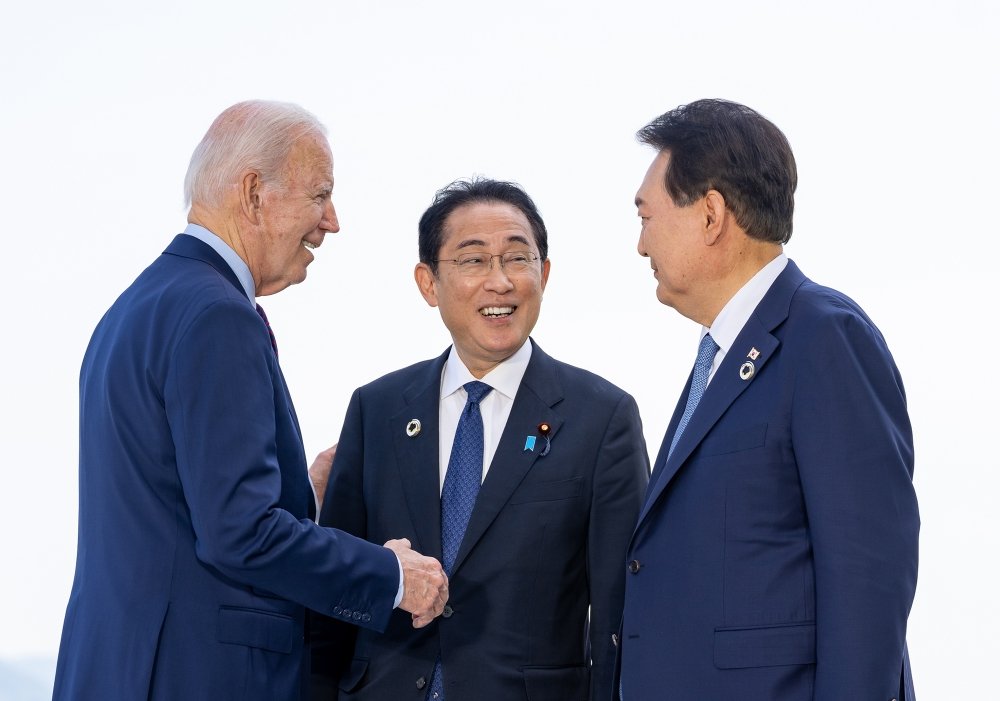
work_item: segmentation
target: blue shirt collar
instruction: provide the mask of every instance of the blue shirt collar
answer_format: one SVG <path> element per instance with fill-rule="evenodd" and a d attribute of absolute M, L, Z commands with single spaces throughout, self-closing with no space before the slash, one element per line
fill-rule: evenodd
<path fill-rule="evenodd" d="M 250 302 L 255 304 L 255 284 L 248 265 L 228 244 L 215 234 L 200 225 L 189 223 L 183 233 L 199 240 L 208 245 L 219 254 L 232 270 L 239 280 Z"/>

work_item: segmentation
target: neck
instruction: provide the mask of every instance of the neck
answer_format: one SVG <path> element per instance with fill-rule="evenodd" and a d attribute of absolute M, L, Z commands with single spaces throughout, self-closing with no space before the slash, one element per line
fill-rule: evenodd
<path fill-rule="evenodd" d="M 225 216 L 223 212 L 198 204 L 192 204 L 188 214 L 187 221 L 207 229 L 224 241 L 248 266 L 253 274 L 253 269 L 242 232 L 238 226 L 234 223 L 233 218 Z M 255 284 L 259 287 L 260 282 L 254 273 Z"/>
<path fill-rule="evenodd" d="M 782 245 L 747 238 L 745 243 L 727 257 L 717 276 L 707 283 L 705 293 L 702 297 L 705 301 L 701 308 L 688 317 L 708 328 L 712 325 L 720 312 L 736 293 L 762 269 L 782 252 Z"/>

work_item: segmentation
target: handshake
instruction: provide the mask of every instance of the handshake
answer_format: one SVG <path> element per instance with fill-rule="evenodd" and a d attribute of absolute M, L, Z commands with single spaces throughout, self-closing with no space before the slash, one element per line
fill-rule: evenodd
<path fill-rule="evenodd" d="M 393 551 L 401 563 L 403 575 L 403 597 L 398 607 L 411 613 L 414 628 L 422 628 L 442 613 L 448 598 L 448 579 L 441 565 L 436 559 L 422 555 L 411 549 L 410 541 L 406 539 L 398 539 L 385 542 L 385 547 Z"/>
<path fill-rule="evenodd" d="M 403 576 L 403 597 L 398 607 L 411 613 L 414 628 L 422 628 L 442 613 L 448 598 L 448 580 L 440 563 L 435 558 L 423 556 L 412 549 L 410 541 L 406 538 L 387 541 L 384 546 L 393 551 L 401 564 Z M 321 452 L 309 468 L 309 474 L 317 499 L 317 508 L 321 508 L 337 446 L 335 445 Z"/>

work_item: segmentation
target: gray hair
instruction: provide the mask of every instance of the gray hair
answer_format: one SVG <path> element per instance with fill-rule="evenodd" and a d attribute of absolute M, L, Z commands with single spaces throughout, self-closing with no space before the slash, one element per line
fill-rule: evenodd
<path fill-rule="evenodd" d="M 237 184 L 241 174 L 247 170 L 256 170 L 264 182 L 276 181 L 295 141 L 309 134 L 326 135 L 326 129 L 314 115 L 296 104 L 261 100 L 252 100 L 235 104 L 221 113 L 212 124 L 192 155 L 184 183 L 185 204 L 189 207 L 195 203 L 210 206 L 220 206 L 227 187 Z"/>

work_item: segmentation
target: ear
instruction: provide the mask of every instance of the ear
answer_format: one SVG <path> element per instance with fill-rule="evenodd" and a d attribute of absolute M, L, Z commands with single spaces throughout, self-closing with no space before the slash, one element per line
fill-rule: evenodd
<path fill-rule="evenodd" d="M 727 213 L 725 199 L 721 193 L 714 189 L 708 191 L 704 197 L 702 203 L 705 227 L 704 232 L 704 240 L 706 245 L 711 246 L 716 244 L 724 231 L 724 222 Z"/>
<path fill-rule="evenodd" d="M 550 259 L 547 258 L 544 262 L 542 268 L 541 290 L 544 292 L 549 274 L 550 270 Z"/>
<path fill-rule="evenodd" d="M 430 307 L 438 307 L 438 300 L 436 290 L 437 278 L 428 264 L 422 262 L 417 264 L 414 271 L 414 277 L 420 292 Z"/>
<path fill-rule="evenodd" d="M 262 205 L 261 190 L 262 188 L 259 174 L 255 171 L 247 171 L 243 176 L 240 182 L 240 206 L 243 217 L 254 224 L 260 224 L 260 210 Z"/>

